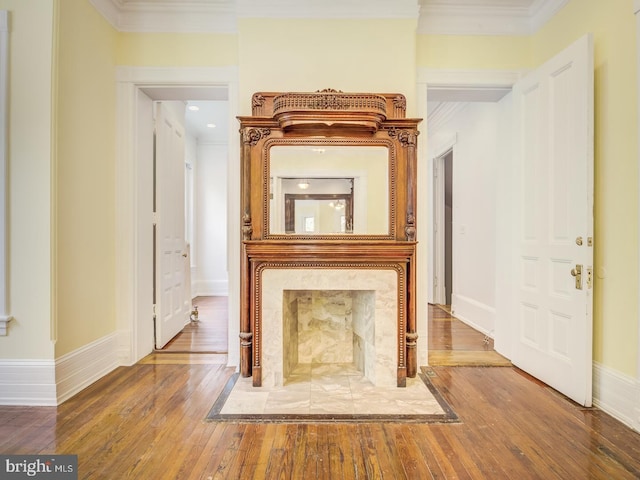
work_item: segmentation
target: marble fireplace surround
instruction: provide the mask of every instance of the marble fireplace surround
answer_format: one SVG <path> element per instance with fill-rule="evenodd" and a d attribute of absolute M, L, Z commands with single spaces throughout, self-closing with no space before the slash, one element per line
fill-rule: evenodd
<path fill-rule="evenodd" d="M 267 387 L 281 386 L 285 384 L 285 373 L 290 367 L 284 359 L 283 344 L 289 337 L 284 331 L 285 304 L 284 300 L 290 291 L 335 291 L 352 292 L 355 309 L 371 309 L 373 331 L 365 334 L 373 339 L 366 347 L 364 374 L 375 386 L 398 386 L 398 366 L 404 364 L 404 335 L 397 335 L 404 330 L 404 313 L 401 308 L 399 284 L 404 281 L 404 270 L 396 264 L 378 265 L 373 268 L 329 268 L 325 267 L 305 268 L 287 268 L 277 264 L 265 264 L 257 278 L 256 290 L 261 300 L 255 316 L 254 332 L 259 332 L 254 353 L 254 371 L 259 368 L 261 375 L 261 385 Z"/>

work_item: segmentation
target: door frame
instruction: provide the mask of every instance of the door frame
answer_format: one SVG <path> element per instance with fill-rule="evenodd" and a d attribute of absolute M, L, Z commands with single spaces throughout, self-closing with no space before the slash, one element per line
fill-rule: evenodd
<path fill-rule="evenodd" d="M 138 96 L 144 88 L 179 87 L 227 87 L 229 103 L 229 124 L 233 126 L 238 109 L 238 76 L 237 67 L 116 67 L 117 100 L 116 113 L 117 128 L 116 132 L 115 217 L 116 245 L 115 271 L 116 317 L 118 336 L 118 357 L 121 365 L 132 365 L 153 350 L 153 335 L 148 333 L 152 320 L 152 304 L 148 296 L 149 287 L 153 281 L 151 256 L 146 253 L 153 241 L 151 232 L 152 216 L 145 201 L 138 196 L 140 192 L 147 191 L 152 180 L 152 172 L 139 164 L 137 150 L 140 134 L 138 126 Z M 228 365 L 239 365 L 239 320 L 232 312 L 239 312 L 240 230 L 240 179 L 239 162 L 229 162 L 228 175 L 229 190 L 227 203 L 228 215 L 229 309 Z M 239 129 L 229 128 L 228 158 L 239 158 Z"/>
<path fill-rule="evenodd" d="M 449 153 L 455 156 L 455 145 L 458 138 L 454 133 L 448 140 L 439 145 L 434 155 L 432 155 L 433 182 L 432 186 L 433 196 L 433 219 L 432 226 L 434 235 L 432 240 L 433 246 L 433 257 L 430 259 L 433 266 L 433 303 L 438 304 L 446 304 L 446 266 L 445 257 L 446 251 L 445 188 L 445 159 Z"/>
<path fill-rule="evenodd" d="M 511 89 L 516 82 L 525 72 L 524 70 L 459 70 L 420 68 L 417 72 L 417 86 L 418 116 L 427 120 L 427 103 L 429 99 L 429 92 L 456 95 L 467 99 L 478 98 L 497 90 Z M 417 282 L 418 298 L 426 298 L 429 303 L 436 303 L 435 288 L 435 277 L 438 272 L 434 269 L 436 252 L 434 246 L 437 240 L 433 220 L 437 216 L 431 189 L 434 184 L 434 161 L 429 156 L 427 149 L 427 138 L 418 143 L 418 183 L 417 187 L 418 201 L 417 224 L 427 226 L 419 230 L 423 232 L 418 238 L 417 257 L 428 260 L 418 262 L 417 273 Z M 510 354 L 511 335 L 509 322 L 504 319 L 509 317 L 503 314 L 505 305 L 496 299 L 495 349 L 508 358 Z M 418 302 L 417 309 L 418 319 L 428 319 L 428 305 Z M 423 121 L 420 127 L 425 138 L 429 121 Z M 508 281 L 508 271 L 496 276 L 504 282 Z M 443 153 L 444 145 L 437 153 Z M 428 349 L 428 345 L 420 348 Z"/>

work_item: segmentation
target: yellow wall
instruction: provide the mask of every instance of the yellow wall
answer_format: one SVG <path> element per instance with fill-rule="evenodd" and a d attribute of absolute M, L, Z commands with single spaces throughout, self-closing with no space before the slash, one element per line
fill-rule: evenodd
<path fill-rule="evenodd" d="M 635 375 L 638 349 L 638 173 L 637 64 L 636 27 L 632 0 L 618 0 L 611 2 L 596 0 L 572 0 L 566 7 L 532 38 L 532 59 L 537 65 L 588 31 L 594 34 L 595 66 L 595 262 L 596 275 L 594 297 L 594 359 L 609 367 L 629 375 Z"/>
<path fill-rule="evenodd" d="M 2 358 L 53 359 L 53 344 L 51 340 L 51 290 L 52 286 L 51 251 L 51 210 L 52 107 L 52 50 L 54 2 L 38 0 L 0 0 L 0 9 L 10 11 L 10 82 L 9 118 L 10 126 L 8 151 L 9 175 L 9 275 L 10 286 L 9 311 L 16 318 L 9 326 L 9 336 L 0 337 L 0 350 Z"/>
<path fill-rule="evenodd" d="M 530 37 L 526 36 L 469 36 L 447 35 L 417 35 L 417 67 L 428 68 L 474 70 L 484 69 L 507 70 L 517 70 L 529 68 L 531 64 L 529 52 Z"/>
<path fill-rule="evenodd" d="M 237 56 L 238 48 L 237 36 L 232 34 L 213 34 L 201 33 L 185 34 L 153 33 L 120 33 L 118 45 L 117 65 L 136 66 L 188 66 L 192 67 L 237 65 Z"/>
<path fill-rule="evenodd" d="M 415 35 L 417 20 L 400 19 L 390 20 L 264 19 L 240 19 L 239 26 L 240 115 L 250 114 L 251 95 L 258 91 L 313 91 L 330 88 L 347 92 L 376 92 L 403 93 L 407 96 L 408 116 L 416 112 L 415 92 L 416 88 Z"/>
<path fill-rule="evenodd" d="M 115 331 L 115 103 L 115 56 L 118 34 L 86 0 L 65 0 L 60 2 L 58 48 L 58 96 L 56 121 L 58 142 L 55 187 L 56 213 L 56 315 L 57 331 L 56 358 Z"/>

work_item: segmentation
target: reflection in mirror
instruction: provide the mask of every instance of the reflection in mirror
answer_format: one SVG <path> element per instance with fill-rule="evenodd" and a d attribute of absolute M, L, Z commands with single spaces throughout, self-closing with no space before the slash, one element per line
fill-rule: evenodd
<path fill-rule="evenodd" d="M 320 146 L 276 145 L 271 147 L 269 154 L 270 187 L 269 198 L 269 234 L 325 235 L 340 234 L 389 235 L 389 153 L 386 146 Z"/>
<path fill-rule="evenodd" d="M 285 193 L 285 233 L 300 234 L 313 234 L 324 233 L 328 234 L 351 233 L 353 222 L 353 178 L 330 178 L 294 179 L 286 178 L 282 183 L 285 191 L 295 191 L 295 187 L 303 189 L 306 193 Z"/>

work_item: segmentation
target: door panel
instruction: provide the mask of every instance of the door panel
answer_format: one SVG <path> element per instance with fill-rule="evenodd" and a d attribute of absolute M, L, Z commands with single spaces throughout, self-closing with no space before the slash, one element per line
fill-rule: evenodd
<path fill-rule="evenodd" d="M 586 281 L 587 271 L 592 268 L 593 248 L 588 240 L 593 234 L 593 52 L 591 36 L 585 36 L 514 85 L 515 124 L 517 129 L 515 156 L 518 191 L 515 202 L 514 221 L 517 250 L 515 298 L 515 317 L 513 363 L 583 405 L 591 406 L 592 397 L 592 292 Z M 577 265 L 582 265 L 582 289 L 576 284 Z"/>
<path fill-rule="evenodd" d="M 158 103 L 156 110 L 156 203 L 157 252 L 156 261 L 156 348 L 162 348 L 177 334 L 182 330 L 189 318 L 190 306 L 185 299 L 190 297 L 185 273 L 188 269 L 189 262 L 184 229 L 184 160 L 185 156 L 184 131 L 182 125 L 162 103 Z"/>

